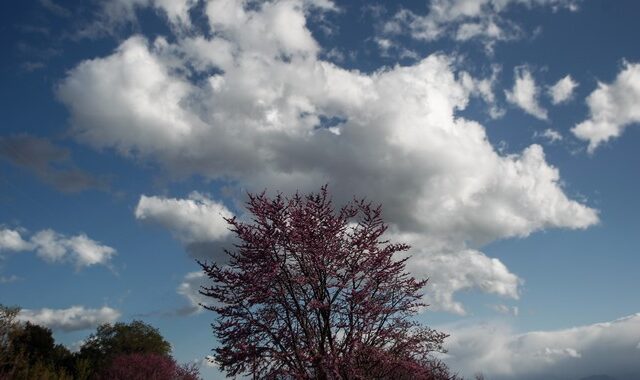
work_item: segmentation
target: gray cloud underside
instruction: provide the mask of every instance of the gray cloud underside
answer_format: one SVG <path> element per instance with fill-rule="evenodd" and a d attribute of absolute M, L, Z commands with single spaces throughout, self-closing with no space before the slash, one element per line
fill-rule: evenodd
<path fill-rule="evenodd" d="M 63 192 L 78 192 L 92 188 L 105 189 L 109 186 L 105 180 L 96 178 L 88 173 L 77 168 L 71 160 L 70 150 L 55 145 L 47 139 L 28 135 L 15 135 L 13 136 L 0 137 L 0 155 L 14 164 L 31 172 L 44 182 Z"/>

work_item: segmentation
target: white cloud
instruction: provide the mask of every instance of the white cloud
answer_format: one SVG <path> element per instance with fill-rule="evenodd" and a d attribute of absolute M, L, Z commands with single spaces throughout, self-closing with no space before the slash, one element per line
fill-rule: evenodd
<path fill-rule="evenodd" d="M 135 215 L 137 219 L 159 224 L 168 229 L 178 238 L 185 243 L 207 242 L 223 240 L 230 234 L 228 223 L 223 219 L 233 217 L 232 213 L 222 204 L 218 203 L 199 193 L 193 191 L 187 199 L 166 198 L 154 196 L 141 196 L 135 211 Z"/>
<path fill-rule="evenodd" d="M 534 132 L 534 138 L 538 137 L 547 139 L 548 143 L 553 143 L 558 142 L 563 140 L 563 136 L 557 131 L 553 129 L 549 128 L 548 128 L 541 132 Z"/>
<path fill-rule="evenodd" d="M 638 352 L 635 348 L 640 336 L 640 313 L 613 321 L 582 326 L 563 330 L 530 332 L 522 334 L 513 333 L 508 325 L 492 323 L 482 325 L 452 326 L 444 329 L 452 335 L 447 341 L 449 352 L 446 361 L 454 368 L 461 369 L 463 376 L 481 372 L 490 379 L 545 379 L 556 378 L 577 379 L 588 376 L 604 374 L 622 379 L 636 378 L 640 376 L 640 367 L 638 360 Z"/>
<path fill-rule="evenodd" d="M 533 145 L 516 154 L 503 156 L 489 143 L 483 125 L 456 115 L 473 96 L 489 97 L 490 82 L 480 85 L 457 68 L 454 58 L 434 54 L 412 65 L 384 68 L 370 74 L 345 69 L 317 57 L 322 50 L 306 27 L 306 4 L 300 1 L 277 1 L 247 8 L 240 2 L 209 1 L 206 10 L 217 37 L 198 39 L 210 49 L 206 55 L 191 46 L 198 37 L 178 38 L 174 44 L 162 39 L 150 43 L 137 35 L 125 41 L 110 56 L 83 61 L 58 86 L 58 96 L 71 112 L 72 132 L 78 140 L 99 148 L 114 148 L 126 156 L 159 163 L 177 178 L 197 174 L 234 184 L 249 191 L 278 190 L 285 192 L 317 190 L 321 184 L 329 183 L 337 205 L 360 195 L 383 204 L 386 219 L 401 236 L 416 236 L 414 274 L 434 275 L 426 263 L 434 262 L 449 270 L 459 270 L 458 262 L 471 263 L 459 285 L 444 274 L 429 285 L 434 288 L 441 280 L 436 297 L 441 308 L 461 312 L 461 306 L 452 299 L 453 292 L 463 289 L 479 289 L 512 298 L 517 295 L 517 277 L 499 262 L 479 252 L 480 246 L 497 239 L 525 236 L 545 228 L 585 228 L 599 221 L 596 211 L 564 195 L 558 170 L 546 161 L 542 147 Z M 221 238 L 222 229 L 212 220 L 215 202 L 142 196 L 136 214 L 167 227 L 185 243 Z M 337 120 L 330 131 L 322 120 Z M 208 80 L 190 81 L 191 72 Z"/>
<path fill-rule="evenodd" d="M 566 357 L 575 358 L 579 358 L 582 356 L 581 353 L 572 348 L 553 348 L 545 347 L 545 349 L 539 352 L 534 353 L 534 356 L 540 356 L 552 360 L 556 360 L 560 358 Z"/>
<path fill-rule="evenodd" d="M 23 239 L 19 231 L 5 228 L 6 229 L 0 229 L 0 252 L 5 251 L 15 251 L 13 252 L 23 251 L 31 249 L 31 244 Z"/>
<path fill-rule="evenodd" d="M 48 230 L 44 230 L 34 234 L 31 240 L 35 246 L 38 256 L 45 260 L 52 262 L 60 261 L 67 256 L 68 252 L 64 237 L 49 229 Z"/>
<path fill-rule="evenodd" d="M 576 10 L 577 0 L 433 0 L 429 2 L 427 11 L 425 15 L 418 14 L 406 9 L 402 9 L 394 16 L 392 20 L 387 22 L 384 29 L 388 34 L 392 34 L 405 32 L 416 39 L 431 41 L 445 37 L 451 38 L 458 41 L 465 41 L 473 39 L 479 39 L 485 42 L 486 47 L 490 53 L 496 41 L 505 41 L 521 38 L 524 34 L 519 25 L 504 17 L 505 13 L 516 6 L 523 6 L 528 8 L 539 7 L 549 7 L 553 10 L 564 9 Z"/>
<path fill-rule="evenodd" d="M 426 303 L 430 305 L 431 309 L 445 311 L 460 315 L 465 315 L 466 311 L 461 303 L 454 299 L 454 294 L 460 291 L 470 290 L 475 288 L 487 293 L 495 294 L 504 297 L 515 299 L 519 298 L 518 286 L 522 281 L 515 274 L 511 273 L 505 265 L 497 259 L 488 257 L 481 252 L 467 249 L 454 252 L 431 254 L 424 252 L 410 259 L 409 264 L 413 271 L 424 274 L 429 276 L 429 282 L 427 286 Z"/>
<path fill-rule="evenodd" d="M 630 63 L 626 62 L 612 84 L 599 83 L 597 88 L 586 98 L 590 113 L 590 118 L 578 124 L 572 129 L 573 134 L 579 138 L 589 142 L 588 150 L 591 154 L 599 145 L 621 135 L 626 127 L 632 124 L 640 122 L 640 75 L 640 63 Z"/>
<path fill-rule="evenodd" d="M 103 245 L 89 238 L 85 234 L 81 234 L 68 238 L 65 243 L 77 266 L 89 266 L 99 264 L 105 264 L 116 253 L 115 249 L 105 245 Z"/>
<path fill-rule="evenodd" d="M 196 271 L 186 274 L 182 283 L 178 286 L 177 292 L 188 300 L 190 306 L 188 310 L 187 310 L 189 314 L 195 313 L 199 313 L 204 310 L 199 304 L 210 305 L 212 300 L 211 299 L 200 294 L 199 291 L 202 286 L 209 286 L 211 285 L 210 281 L 203 271 Z"/>
<path fill-rule="evenodd" d="M 34 246 L 38 256 L 47 261 L 52 262 L 71 261 L 78 268 L 99 264 L 106 265 L 108 262 L 116 253 L 115 249 L 93 240 L 82 234 L 70 237 L 60 234 L 49 229 L 38 232 L 32 236 L 31 242 Z"/>
<path fill-rule="evenodd" d="M 66 309 L 52 309 L 46 308 L 34 310 L 26 309 L 21 310 L 18 319 L 24 322 L 30 322 L 34 324 L 45 326 L 54 330 L 71 331 L 82 330 L 96 327 L 101 324 L 114 322 L 121 316 L 120 312 L 112 308 L 105 306 L 98 309 L 89 309 L 82 306 L 73 306 Z"/>
<path fill-rule="evenodd" d="M 18 230 L 4 229 L 0 231 L 0 250 L 21 251 L 34 250 L 40 258 L 50 262 L 71 261 L 79 268 L 99 264 L 106 265 L 108 262 L 116 253 L 115 249 L 95 241 L 82 234 L 70 237 L 55 232 L 49 229 L 40 231 L 32 235 L 28 241 L 24 240 Z"/>
<path fill-rule="evenodd" d="M 539 119 L 547 120 L 547 111 L 539 105 L 538 99 L 540 90 L 535 81 L 529 69 L 525 66 L 519 66 L 514 71 L 514 78 L 515 82 L 512 91 L 505 91 L 507 101 L 519 107 L 529 114 Z"/>
<path fill-rule="evenodd" d="M 172 24 L 185 27 L 191 26 L 191 21 L 189 15 L 189 10 L 197 4 L 197 0 L 154 0 L 153 2 L 156 7 L 163 10 Z"/>
<path fill-rule="evenodd" d="M 460 82 L 469 90 L 470 94 L 481 97 L 488 107 L 488 113 L 491 118 L 497 119 L 505 115 L 505 110 L 497 104 L 494 90 L 495 84 L 496 86 L 498 76 L 502 68 L 498 65 L 492 65 L 491 70 L 492 72 L 490 77 L 481 79 L 473 78 L 469 74 L 464 72 L 460 74 Z"/>
<path fill-rule="evenodd" d="M 553 104 L 555 105 L 563 103 L 568 101 L 572 98 L 574 91 L 578 84 L 570 75 L 568 75 L 561 79 L 552 86 L 548 88 L 548 94 L 551 98 Z"/>

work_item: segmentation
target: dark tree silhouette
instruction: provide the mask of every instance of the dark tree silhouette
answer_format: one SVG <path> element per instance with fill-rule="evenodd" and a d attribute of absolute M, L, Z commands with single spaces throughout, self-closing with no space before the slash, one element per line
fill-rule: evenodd
<path fill-rule="evenodd" d="M 29 322 L 24 323 L 18 322 L 19 307 L 10 308 L 0 305 L 0 379 L 54 379 L 63 380 L 72 378 L 71 374 L 74 368 L 74 358 L 67 348 L 55 342 L 50 329 L 45 327 L 33 324 Z"/>
<path fill-rule="evenodd" d="M 59 366 L 66 362 L 68 367 L 72 361 L 72 356 L 68 349 L 62 345 L 56 344 L 50 329 L 45 327 L 26 322 L 14 334 L 11 340 L 14 352 L 23 354 L 29 365 L 34 365 L 39 362 L 51 366 Z"/>
<path fill-rule="evenodd" d="M 160 334 L 157 329 L 141 321 L 100 325 L 82 346 L 80 352 L 73 354 L 64 346 L 56 343 L 49 328 L 18 320 L 20 309 L 16 307 L 10 308 L 0 304 L 0 380 L 19 379 L 60 380 L 86 380 L 90 379 L 127 380 L 145 379 L 164 380 L 199 380 L 199 368 L 195 363 L 179 365 L 170 354 L 171 346 Z"/>
<path fill-rule="evenodd" d="M 239 241 L 233 250 L 226 251 L 229 256 L 229 265 L 199 262 L 213 284 L 202 289 L 200 293 L 213 299 L 212 305 L 202 305 L 217 313 L 219 318 L 212 328 L 221 345 L 214 350 L 214 359 L 229 376 L 251 375 L 255 378 L 297 379 L 453 379 L 445 366 L 433 357 L 434 352 L 441 351 L 445 334 L 421 326 L 410 318 L 423 306 L 420 292 L 427 281 L 417 281 L 405 271 L 406 258 L 397 260 L 393 255 L 408 249 L 408 245 L 391 243 L 382 238 L 388 226 L 381 219 L 381 208 L 363 200 L 354 200 L 336 212 L 325 187 L 317 194 L 269 197 L 264 193 L 257 195 L 249 194 L 248 209 L 254 219 L 249 223 L 234 218 L 226 219 Z"/>
<path fill-rule="evenodd" d="M 12 360 L 12 338 L 19 327 L 17 317 L 20 311 L 20 307 L 10 307 L 0 304 L 0 372 L 2 372 L 2 368 L 8 365 Z"/>

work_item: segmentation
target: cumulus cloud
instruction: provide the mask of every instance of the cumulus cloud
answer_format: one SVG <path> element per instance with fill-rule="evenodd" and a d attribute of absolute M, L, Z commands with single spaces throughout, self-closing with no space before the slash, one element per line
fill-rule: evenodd
<path fill-rule="evenodd" d="M 15 251 L 28 251 L 33 250 L 41 258 L 49 262 L 72 262 L 78 269 L 85 267 L 99 264 L 103 265 L 107 265 L 110 260 L 116 253 L 115 249 L 109 247 L 89 238 L 85 234 L 81 234 L 69 237 L 49 229 L 43 230 L 33 234 L 28 241 L 23 239 L 19 231 L 4 228 L 0 232 L 0 252 L 4 250 Z"/>
<path fill-rule="evenodd" d="M 23 239 L 21 235 L 20 231 L 6 228 L 0 230 L 0 252 L 5 251 L 13 251 L 15 252 L 27 250 L 33 247 L 31 244 Z"/>
<path fill-rule="evenodd" d="M 640 122 L 640 75 L 640 63 L 633 63 L 625 62 L 613 83 L 608 84 L 600 82 L 597 89 L 588 96 L 586 101 L 589 108 L 590 118 L 578 124 L 571 130 L 576 137 L 589 142 L 588 151 L 592 154 L 597 147 L 613 138 L 620 136 L 626 127 L 632 124 Z"/>
<path fill-rule="evenodd" d="M 461 312 L 451 293 L 461 289 L 480 289 L 513 298 L 517 293 L 517 278 L 498 261 L 479 252 L 481 246 L 496 239 L 523 237 L 544 228 L 585 228 L 599 221 L 596 211 L 565 196 L 557 169 L 548 163 L 539 144 L 507 157 L 497 152 L 488 140 L 483 125 L 459 116 L 472 96 L 486 96 L 472 78 L 457 67 L 455 58 L 434 54 L 411 65 L 384 68 L 369 74 L 348 70 L 319 58 L 322 50 L 306 25 L 308 6 L 304 1 L 273 1 L 254 6 L 213 0 L 207 3 L 206 12 L 213 33 L 206 37 L 178 37 L 173 43 L 161 38 L 151 42 L 138 35 L 125 40 L 111 55 L 80 62 L 57 87 L 57 95 L 71 113 L 71 132 L 78 141 L 99 148 L 112 148 L 125 156 L 160 163 L 173 175 L 180 178 L 194 173 L 251 191 L 278 190 L 285 192 L 317 190 L 322 184 L 329 183 L 337 205 L 351 199 L 354 194 L 383 204 L 386 218 L 401 236 L 418 236 L 411 269 L 420 276 L 434 273 L 425 263 L 459 269 L 449 260 L 472 263 L 461 285 L 440 285 L 441 308 Z M 212 200 L 178 199 L 142 196 L 135 214 L 167 227 L 187 245 L 197 240 L 219 238 L 220 229 L 208 217 L 223 209 Z M 192 44 L 208 44 L 206 55 Z"/>
<path fill-rule="evenodd" d="M 35 324 L 47 327 L 55 331 L 59 330 L 67 332 L 94 328 L 101 324 L 115 322 L 121 315 L 118 310 L 105 306 L 98 309 L 85 308 L 84 306 L 73 306 L 66 309 L 52 309 L 46 308 L 33 310 L 27 309 L 21 310 L 18 316 L 18 320 Z"/>
<path fill-rule="evenodd" d="M 505 91 L 507 101 L 519 107 L 527 113 L 539 119 L 547 120 L 547 110 L 541 107 L 538 100 L 540 89 L 536 84 L 534 79 L 529 69 L 525 66 L 520 66 L 514 69 L 514 78 L 515 82 L 512 91 Z"/>
<path fill-rule="evenodd" d="M 615 321 L 582 326 L 563 330 L 530 332 L 521 334 L 514 333 L 508 325 L 493 323 L 471 326 L 453 326 L 444 329 L 452 334 L 447 343 L 449 354 L 447 361 L 455 368 L 460 368 L 463 374 L 469 376 L 480 371 L 490 379 L 515 379 L 538 380 L 554 378 L 574 379 L 603 374 L 619 379 L 632 379 L 640 377 L 640 368 L 636 346 L 640 335 L 640 314 L 635 314 Z"/>
<path fill-rule="evenodd" d="M 27 169 L 44 182 L 63 192 L 77 192 L 93 188 L 106 189 L 107 185 L 105 179 L 99 179 L 80 169 L 72 162 L 70 151 L 54 144 L 47 139 L 23 134 L 4 137 L 0 137 L 0 156 L 20 167 Z"/>
<path fill-rule="evenodd" d="M 568 101 L 572 98 L 574 91 L 578 84 L 570 75 L 568 75 L 561 79 L 552 86 L 548 87 L 548 94 L 551 98 L 553 104 L 555 105 L 563 103 Z"/>
<path fill-rule="evenodd" d="M 226 219 L 234 215 L 221 203 L 216 202 L 197 192 L 192 192 L 187 199 L 166 198 L 154 196 L 148 196 L 142 195 L 135 210 L 135 217 L 140 220 L 158 224 L 170 230 L 177 238 L 186 243 L 191 243 L 215 241 L 225 239 L 230 233 Z"/>
<path fill-rule="evenodd" d="M 100 264 L 105 265 L 116 254 L 116 250 L 91 239 L 84 234 L 68 237 L 49 229 L 38 232 L 32 236 L 31 241 L 34 246 L 38 256 L 43 259 L 50 262 L 56 262 L 69 261 L 73 263 L 79 268 Z"/>
<path fill-rule="evenodd" d="M 504 264 L 497 259 L 488 257 L 480 251 L 466 249 L 453 252 L 429 253 L 423 249 L 413 251 L 420 253 L 411 260 L 411 267 L 414 272 L 428 274 L 429 278 L 425 300 L 432 310 L 439 310 L 465 316 L 466 310 L 462 304 L 454 299 L 455 293 L 476 288 L 486 293 L 495 294 L 499 296 L 515 299 L 519 298 L 519 286 L 522 281 L 518 276 L 510 272 Z"/>
<path fill-rule="evenodd" d="M 497 119 L 505 115 L 505 110 L 499 106 L 496 100 L 494 89 L 495 85 L 496 85 L 498 76 L 502 69 L 500 65 L 492 65 L 491 70 L 491 77 L 479 79 L 471 77 L 471 75 L 463 72 L 460 76 L 460 80 L 463 85 L 469 89 L 470 94 L 481 97 L 485 102 L 487 106 L 489 116 L 494 119 Z"/>

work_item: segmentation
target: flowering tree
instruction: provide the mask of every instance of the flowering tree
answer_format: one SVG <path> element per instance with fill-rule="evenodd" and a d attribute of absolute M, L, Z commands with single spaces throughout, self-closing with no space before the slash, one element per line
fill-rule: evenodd
<path fill-rule="evenodd" d="M 109 366 L 99 378 L 107 380 L 146 380 L 150 379 L 159 380 L 199 380 L 199 371 L 196 365 L 178 365 L 174 359 L 169 356 L 165 355 L 150 353 L 134 353 L 115 357 Z"/>
<path fill-rule="evenodd" d="M 452 379 L 444 365 L 432 357 L 434 351 L 442 351 L 442 344 L 446 335 L 419 325 L 410 318 L 422 307 L 420 291 L 427 281 L 418 281 L 405 272 L 405 259 L 395 260 L 394 254 L 409 249 L 407 245 L 390 243 L 382 238 L 387 228 L 381 217 L 381 208 L 363 200 L 354 200 L 337 211 L 333 207 L 325 185 L 318 194 L 268 197 L 265 193 L 249 196 L 248 209 L 253 216 L 252 222 L 246 223 L 234 218 L 226 219 L 239 241 L 234 250 L 226 251 L 230 258 L 228 266 L 199 262 L 213 284 L 202 289 L 200 293 L 213 299 L 213 305 L 202 305 L 220 316 L 213 327 L 221 346 L 214 350 L 216 361 L 229 376 L 246 375 L 262 378 L 295 379 Z"/>

